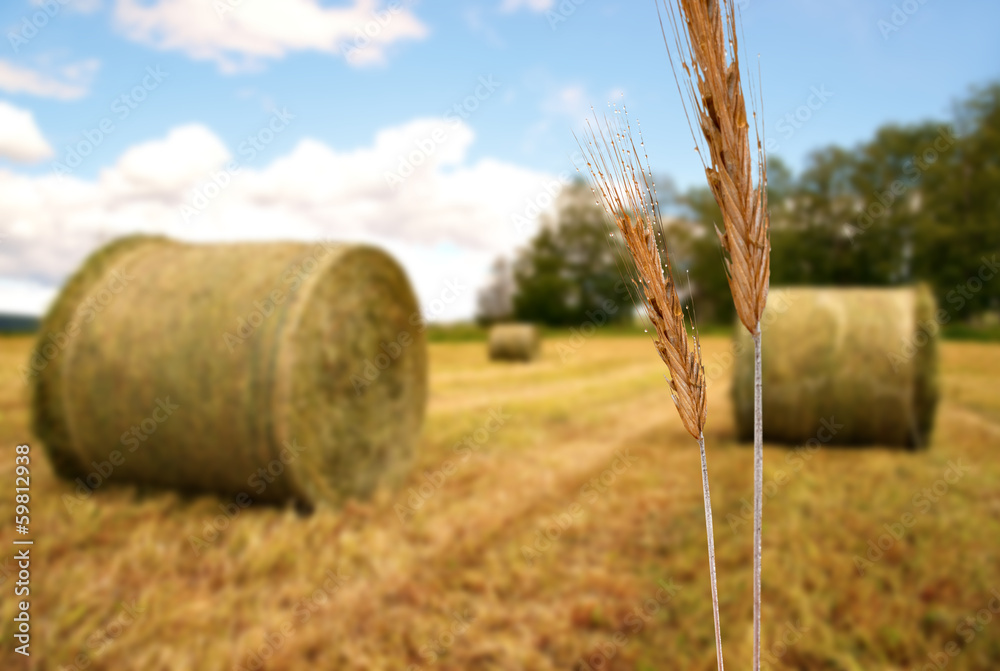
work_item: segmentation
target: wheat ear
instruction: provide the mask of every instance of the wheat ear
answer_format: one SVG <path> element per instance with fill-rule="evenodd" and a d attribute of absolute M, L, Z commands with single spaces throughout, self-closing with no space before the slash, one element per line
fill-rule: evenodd
<path fill-rule="evenodd" d="M 731 0 L 665 0 L 675 50 L 685 77 L 686 97 L 695 111 L 709 159 L 705 169 L 708 184 L 722 212 L 724 231 L 716 230 L 725 254 L 725 266 L 738 317 L 754 338 L 755 350 L 754 492 L 754 585 L 753 670 L 760 671 L 763 453 L 762 447 L 761 318 L 768 294 L 770 262 L 769 222 L 766 187 L 766 161 L 759 132 L 756 141 L 758 181 L 755 189 L 745 100 L 741 84 L 736 12 Z M 704 165 L 706 153 L 692 127 L 692 132 Z M 665 28 L 663 32 L 669 54 L 672 50 Z M 671 64 L 677 80 L 677 67 L 671 54 Z M 683 21 L 683 31 L 677 27 Z"/>
<path fill-rule="evenodd" d="M 586 158 L 595 194 L 614 222 L 634 263 L 634 271 L 629 271 L 634 298 L 643 306 L 656 334 L 654 345 L 670 374 L 669 383 L 673 400 L 685 428 L 698 442 L 700 449 L 710 574 L 718 665 L 720 671 L 723 667 L 712 514 L 703 430 L 706 418 L 706 383 L 700 344 L 695 333 L 690 334 L 672 275 L 648 157 L 643 151 L 642 159 L 632 136 L 627 113 L 624 109 L 595 129 L 588 123 L 587 146 L 581 148 Z"/>

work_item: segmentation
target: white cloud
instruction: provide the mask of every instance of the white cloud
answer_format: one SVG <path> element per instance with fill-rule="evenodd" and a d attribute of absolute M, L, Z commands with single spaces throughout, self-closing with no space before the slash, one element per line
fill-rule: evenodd
<path fill-rule="evenodd" d="M 406 266 L 425 305 L 439 297 L 447 280 L 470 288 L 438 318 L 469 317 L 474 310 L 475 288 L 485 280 L 490 262 L 498 253 L 508 253 L 527 240 L 535 230 L 514 225 L 513 214 L 530 217 L 538 212 L 528 204 L 547 206 L 555 177 L 491 159 L 468 161 L 467 154 L 475 139 L 472 129 L 460 122 L 428 117 L 380 131 L 369 145 L 343 152 L 314 139 L 303 139 L 287 154 L 269 156 L 267 147 L 231 175 L 225 168 L 247 158 L 242 151 L 230 152 L 210 130 L 197 124 L 176 128 L 163 137 L 131 147 L 93 181 L 52 175 L 31 177 L 0 170 L 0 224 L 10 229 L 0 232 L 0 277 L 30 279 L 51 285 L 60 281 L 96 246 L 115 236 L 141 231 L 195 241 L 294 239 L 304 240 L 327 239 L 366 241 L 385 247 Z M 207 188 L 213 174 L 221 181 L 232 180 L 225 189 Z M 216 197 L 201 202 L 194 195 L 207 193 Z"/>
<path fill-rule="evenodd" d="M 0 277 L 0 314 L 15 315 L 40 315 L 46 310 L 56 294 L 56 289 L 33 281 L 15 280 L 7 280 Z"/>
<path fill-rule="evenodd" d="M 53 150 L 40 131 L 31 112 L 13 106 L 8 103 L 0 101 L 0 157 L 6 158 L 13 161 L 27 163 L 41 161 L 54 155 Z"/>
<path fill-rule="evenodd" d="M 114 169 L 102 173 L 101 181 L 109 193 L 123 194 L 133 197 L 138 195 L 170 197 L 199 180 L 230 158 L 230 152 L 212 132 L 198 124 L 191 124 L 172 129 L 163 140 L 149 141 L 130 148 L 120 157 Z"/>
<path fill-rule="evenodd" d="M 503 0 L 501 7 L 501 11 L 506 12 L 513 12 L 523 8 L 527 9 L 534 12 L 542 12 L 552 9 L 556 4 L 555 0 Z"/>
<path fill-rule="evenodd" d="M 58 68 L 51 73 L 45 73 L 15 64 L 6 60 L 0 60 L 0 89 L 15 94 L 26 94 L 63 100 L 79 99 L 87 94 L 94 76 L 99 66 L 99 61 L 94 58 Z"/>
<path fill-rule="evenodd" d="M 115 15 L 117 27 L 130 39 L 163 50 L 178 50 L 197 60 L 215 61 L 223 72 L 231 72 L 258 66 L 263 60 L 281 58 L 292 51 L 309 50 L 341 54 L 354 66 L 384 62 L 387 47 L 400 39 L 422 39 L 429 33 L 426 27 L 408 8 L 397 2 L 386 6 L 379 0 L 355 0 L 346 7 L 324 7 L 316 0 L 176 0 L 117 0 Z"/>

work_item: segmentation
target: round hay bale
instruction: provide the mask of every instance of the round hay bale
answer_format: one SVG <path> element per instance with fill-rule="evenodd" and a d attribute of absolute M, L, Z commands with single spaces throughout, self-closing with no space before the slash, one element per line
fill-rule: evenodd
<path fill-rule="evenodd" d="M 904 446 L 913 448 L 927 445 L 938 398 L 936 305 L 931 291 L 924 285 L 899 289 L 802 287 L 771 289 L 762 322 L 763 439 L 776 443 L 799 444 L 812 440 L 823 444 Z M 737 355 L 732 388 L 737 436 L 742 441 L 753 440 L 753 404 L 754 346 L 746 329 L 737 324 L 734 351 Z"/>
<path fill-rule="evenodd" d="M 364 245 L 294 243 L 190 245 L 155 237 L 137 236 L 119 240 L 94 253 L 67 283 L 43 322 L 32 367 L 34 371 L 33 424 L 58 474 L 80 480 L 91 489 L 108 480 L 224 494 L 245 493 L 257 500 L 279 502 L 294 500 L 306 506 L 369 494 L 382 479 L 395 479 L 405 471 L 424 416 L 427 391 L 427 353 L 417 302 L 404 271 L 384 252 Z"/>
<path fill-rule="evenodd" d="M 491 328 L 489 334 L 489 359 L 497 361 L 520 361 L 529 362 L 538 357 L 540 350 L 540 335 L 536 326 L 529 324 L 498 324 Z"/>

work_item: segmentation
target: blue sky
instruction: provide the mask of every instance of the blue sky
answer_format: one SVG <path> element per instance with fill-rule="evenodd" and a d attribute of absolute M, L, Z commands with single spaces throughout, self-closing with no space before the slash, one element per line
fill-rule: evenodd
<path fill-rule="evenodd" d="M 0 8 L 0 164 L 0 309 L 38 313 L 67 274 L 103 240 L 133 231 L 154 231 L 192 240 L 341 238 L 373 241 L 395 253 L 407 267 L 426 306 L 449 280 L 461 278 L 471 289 L 437 318 L 468 317 L 490 258 L 518 247 L 533 231 L 511 222 L 548 205 L 552 181 L 572 173 L 573 135 L 592 106 L 602 111 L 610 100 L 623 100 L 642 125 L 654 171 L 670 175 L 683 187 L 701 183 L 702 175 L 667 60 L 653 0 L 466 0 L 409 2 L 288 0 L 15 0 Z M 765 107 L 762 118 L 773 151 L 798 169 L 810 151 L 830 143 L 851 144 L 867 139 L 880 124 L 948 117 L 951 105 L 974 85 L 1000 78 L 1000 4 L 983 0 L 824 0 L 742 0 L 744 48 L 754 61 L 759 53 Z M 236 159 L 241 171 L 204 209 L 184 210 L 226 162 Z M 389 178 L 421 143 L 433 150 L 396 185 Z M 93 149 L 66 177 L 53 172 L 89 136 Z M 253 159 L 239 147 L 264 133 Z"/>

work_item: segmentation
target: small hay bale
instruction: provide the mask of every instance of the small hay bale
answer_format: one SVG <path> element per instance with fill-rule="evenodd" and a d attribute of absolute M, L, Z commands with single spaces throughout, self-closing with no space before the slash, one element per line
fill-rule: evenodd
<path fill-rule="evenodd" d="M 58 474 L 70 479 L 108 480 L 230 495 L 244 492 L 259 501 L 297 501 L 306 506 L 370 494 L 379 482 L 404 473 L 424 416 L 427 391 L 427 353 L 417 302 L 404 271 L 384 252 L 364 245 L 294 243 L 190 245 L 155 237 L 137 236 L 116 241 L 92 255 L 66 284 L 43 322 L 34 367 L 33 424 Z"/>
<path fill-rule="evenodd" d="M 540 350 L 540 335 L 536 326 L 529 324 L 498 324 L 491 328 L 489 334 L 489 359 L 496 361 L 520 361 L 529 362 L 538 357 Z"/>
<path fill-rule="evenodd" d="M 803 287 L 771 289 L 762 322 L 763 429 L 765 441 L 796 445 L 814 438 L 823 444 L 904 446 L 913 448 L 926 445 L 932 427 L 938 395 L 935 301 L 927 286 L 896 289 Z M 741 441 L 753 441 L 753 403 L 754 345 L 745 328 L 737 324 L 734 348 L 737 357 L 732 388 L 737 436 Z M 825 427 L 824 422 L 844 425 L 832 431 Z"/>

